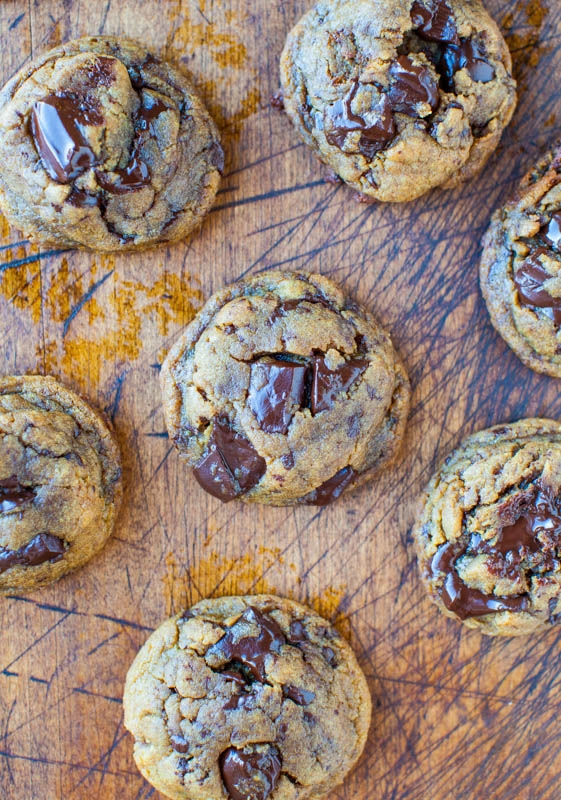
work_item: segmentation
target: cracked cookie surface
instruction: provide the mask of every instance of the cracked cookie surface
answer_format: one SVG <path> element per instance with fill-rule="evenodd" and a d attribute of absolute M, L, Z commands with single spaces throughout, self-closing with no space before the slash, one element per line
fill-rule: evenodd
<path fill-rule="evenodd" d="M 299 800 L 319 798 L 340 783 L 358 759 L 366 741 L 371 715 L 371 702 L 366 680 L 349 645 L 327 622 L 305 606 L 276 596 L 261 595 L 205 600 L 162 624 L 150 637 L 129 669 L 124 693 L 125 725 L 135 738 L 134 755 L 138 768 L 157 789 L 174 800 Z"/>
<path fill-rule="evenodd" d="M 515 82 L 512 78 L 510 53 L 498 28 L 478 0 L 334 0 L 318 3 L 290 32 L 281 59 L 281 76 L 285 109 L 301 138 L 349 185 L 368 198 L 384 201 L 408 201 L 437 186 L 453 187 L 477 174 L 496 147 L 502 132 L 512 117 L 516 102 Z"/>
<path fill-rule="evenodd" d="M 0 593 L 10 594 L 34 589 L 57 580 L 68 572 L 81 566 L 101 550 L 113 529 L 121 497 L 121 472 L 119 451 L 111 433 L 103 419 L 78 396 L 51 378 L 39 376 L 0 377 Z"/>
<path fill-rule="evenodd" d="M 414 530 L 422 577 L 433 600 L 446 615 L 461 620 L 470 627 L 491 635 L 518 635 L 547 629 L 561 620 L 561 423 L 546 419 L 524 419 L 514 423 L 496 426 L 470 436 L 446 459 L 429 484 L 422 501 L 423 507 Z"/>
<path fill-rule="evenodd" d="M 10 222 L 37 242 L 104 252 L 137 250 L 182 239 L 198 225 L 214 201 L 223 165 L 223 154 L 216 127 L 187 77 L 170 64 L 154 56 L 136 41 L 111 37 L 83 37 L 49 51 L 18 72 L 0 92 L 0 206 Z"/>
<path fill-rule="evenodd" d="M 514 198 L 494 213 L 491 224 L 483 240 L 483 252 L 480 267 L 480 286 L 494 327 L 521 360 L 534 371 L 561 378 L 561 145 L 557 144 L 523 179 Z"/>
<path fill-rule="evenodd" d="M 335 284 L 319 275 L 270 271 L 225 288 L 211 298 L 169 352 L 161 372 L 166 422 L 172 441 L 193 468 L 195 476 L 204 489 L 226 502 L 235 498 L 274 505 L 305 504 L 326 505 L 391 462 L 397 453 L 405 426 L 409 400 L 409 384 L 405 370 L 387 334 L 367 311 L 345 297 Z"/>

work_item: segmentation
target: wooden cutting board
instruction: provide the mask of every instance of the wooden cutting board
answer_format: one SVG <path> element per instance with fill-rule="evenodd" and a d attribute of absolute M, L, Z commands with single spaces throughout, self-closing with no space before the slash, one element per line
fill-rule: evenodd
<path fill-rule="evenodd" d="M 346 188 L 324 182 L 322 169 L 268 99 L 278 89 L 277 65 L 285 35 L 311 2 L 300 0 L 0 0 L 0 80 L 4 82 L 31 57 L 72 37 L 96 33 L 133 36 L 189 69 L 221 129 L 227 155 L 226 172 L 216 206 L 197 235 L 177 247 L 121 257 L 41 250 L 3 223 L 0 247 L 0 370 L 3 374 L 37 372 L 56 376 L 106 410 L 114 422 L 124 454 L 125 503 L 116 534 L 100 556 L 81 571 L 40 592 L 0 601 L 0 799 L 5 800 L 137 800 L 160 797 L 135 770 L 131 738 L 123 728 L 121 698 L 126 670 L 148 633 L 169 615 L 205 596 L 271 591 L 309 603 L 350 638 L 369 680 L 375 706 L 370 739 L 360 766 L 329 800 L 559 800 L 561 796 L 561 645 L 557 632 L 522 640 L 490 640 L 438 615 L 420 584 L 409 533 L 417 496 L 440 459 L 466 435 L 490 424 L 532 415 L 561 417 L 560 383 L 526 370 L 492 330 L 476 283 L 480 239 L 491 213 L 549 141 L 561 132 L 559 0 L 489 0 L 489 8 L 509 38 L 520 86 L 520 105 L 499 149 L 482 176 L 455 192 L 438 191 L 407 205 L 360 205 Z M 216 501 L 201 491 L 166 439 L 158 380 L 159 365 L 172 342 L 211 292 L 245 274 L 272 268 L 316 270 L 325 273 L 374 310 L 392 336 L 410 371 L 414 389 L 409 425 L 401 462 L 377 481 L 328 508 L 277 509 Z"/>

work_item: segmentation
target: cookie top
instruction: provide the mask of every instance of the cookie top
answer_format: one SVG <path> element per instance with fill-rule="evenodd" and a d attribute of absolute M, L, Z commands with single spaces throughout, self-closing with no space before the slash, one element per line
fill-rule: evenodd
<path fill-rule="evenodd" d="M 511 76 L 511 57 L 499 29 L 478 0 L 335 0 L 317 3 L 290 32 L 280 61 L 285 109 L 303 140 L 349 185 L 366 196 L 383 201 L 407 201 L 437 186 L 452 187 L 477 174 L 493 151 L 513 113 L 516 101 L 515 83 Z"/>
<path fill-rule="evenodd" d="M 194 468 L 195 477 L 207 491 L 226 502 L 238 497 L 246 501 L 282 505 L 298 503 L 325 505 L 395 457 L 402 437 L 408 409 L 409 387 L 405 370 L 386 333 L 369 313 L 347 298 L 335 284 L 319 275 L 270 271 L 230 286 L 212 296 L 167 355 L 161 374 L 167 425 L 173 443 Z"/>
<path fill-rule="evenodd" d="M 170 64 L 154 56 L 137 42 L 113 37 L 83 37 L 49 51 L 18 72 L 0 93 L 0 205 L 10 222 L 37 242 L 104 252 L 136 250 L 181 239 L 191 232 L 210 208 L 218 187 L 224 160 L 217 129 L 187 77 Z"/>
<path fill-rule="evenodd" d="M 0 377 L 0 593 L 8 594 L 30 590 L 52 582 L 85 563 L 101 549 L 112 532 L 121 497 L 121 472 L 119 451 L 111 433 L 103 419 L 77 395 L 49 377 L 35 376 Z"/>
<path fill-rule="evenodd" d="M 561 423 L 546 419 L 524 419 L 514 423 L 496 426 L 468 437 L 443 463 L 428 485 L 414 532 L 422 575 L 433 600 L 445 614 L 489 635 L 517 635 L 547 629 L 561 620 Z"/>
<path fill-rule="evenodd" d="M 483 251 L 480 268 L 480 285 L 494 327 L 523 362 L 534 371 L 561 378 L 561 145 L 557 144 L 523 179 L 514 198 L 493 215 L 491 224 L 483 240 Z"/>
<path fill-rule="evenodd" d="M 321 797 L 341 782 L 360 756 L 366 741 L 371 716 L 371 702 L 366 680 L 350 647 L 328 623 L 305 606 L 279 597 L 264 595 L 207 600 L 165 622 L 153 633 L 138 654 L 128 673 L 124 696 L 125 724 L 135 738 L 134 757 L 141 772 L 158 790 L 174 800 L 298 800 Z"/>

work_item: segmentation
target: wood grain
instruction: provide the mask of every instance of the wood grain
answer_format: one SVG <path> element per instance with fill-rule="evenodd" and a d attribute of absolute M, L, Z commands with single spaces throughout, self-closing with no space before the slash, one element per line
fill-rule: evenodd
<path fill-rule="evenodd" d="M 101 556 L 78 573 L 38 593 L 0 601 L 0 797 L 7 800 L 142 800 L 159 797 L 134 768 L 131 739 L 123 727 L 120 701 L 126 669 L 148 633 L 170 613 L 203 597 L 267 590 L 310 603 L 349 636 L 368 678 L 376 706 L 370 740 L 359 768 L 329 800 L 480 800 L 560 800 L 561 652 L 557 633 L 515 641 L 490 641 L 438 615 L 420 585 L 409 535 L 417 495 L 439 460 L 468 433 L 493 423 L 526 415 L 561 416 L 559 382 L 529 372 L 493 332 L 477 287 L 478 242 L 492 211 L 550 139 L 560 134 L 561 23 L 556 2 L 489 0 L 488 7 L 510 38 L 521 88 L 520 106 L 499 150 L 481 177 L 455 192 L 437 191 L 409 205 L 358 205 L 346 188 L 325 183 L 319 163 L 294 137 L 286 119 L 268 103 L 278 85 L 277 64 L 285 34 L 309 5 L 308 0 L 1 0 L 0 5 L 0 79 L 4 81 L 34 55 L 69 38 L 95 33 L 132 35 L 189 69 L 222 129 L 227 156 L 226 174 L 215 209 L 192 240 L 171 248 L 123 258 L 40 250 L 3 225 L 0 246 L 0 372 L 53 374 L 106 410 L 114 421 L 124 453 L 126 496 L 118 531 Z M 328 275 L 373 309 L 392 333 L 414 381 L 413 405 L 403 455 L 399 465 L 378 481 L 328 508 L 272 509 L 220 503 L 202 492 L 170 447 L 165 434 L 157 372 L 168 347 L 211 292 L 244 274 L 273 267 L 314 269 Z"/>

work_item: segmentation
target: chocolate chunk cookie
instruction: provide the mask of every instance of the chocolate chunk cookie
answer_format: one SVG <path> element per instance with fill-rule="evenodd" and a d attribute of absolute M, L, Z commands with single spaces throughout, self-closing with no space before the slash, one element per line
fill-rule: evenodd
<path fill-rule="evenodd" d="M 478 0 L 334 0 L 318 3 L 290 32 L 280 62 L 285 108 L 299 135 L 346 183 L 367 197 L 383 201 L 409 201 L 437 186 L 453 187 L 477 174 L 495 148 L 515 109 L 516 95 L 509 51 L 497 27 Z"/>
<path fill-rule="evenodd" d="M 483 240 L 483 253 L 480 268 L 480 285 L 494 327 L 524 363 L 534 371 L 561 378 L 561 146 L 559 144 L 524 177 L 515 198 L 494 213 L 491 224 Z"/>
<path fill-rule="evenodd" d="M 336 499 L 345 489 L 357 485 L 395 457 L 402 437 L 408 409 L 409 387 L 405 371 L 388 335 L 367 312 L 345 297 L 339 288 L 322 276 L 303 273 L 267 272 L 223 289 L 211 298 L 170 351 L 161 372 L 166 420 L 172 441 L 194 470 L 195 477 L 204 489 L 225 502 L 236 498 L 275 505 L 304 504 L 326 505 Z"/>
<path fill-rule="evenodd" d="M 423 578 L 434 601 L 446 615 L 462 620 L 466 625 L 491 635 L 516 635 L 547 629 L 561 620 L 561 423 L 546 419 L 525 419 L 511 424 L 497 426 L 470 436 L 444 462 L 429 484 L 424 497 L 422 512 L 414 530 Z"/>
<path fill-rule="evenodd" d="M 100 551 L 112 532 L 121 497 L 121 472 L 119 451 L 111 433 L 103 419 L 79 397 L 49 376 L 0 377 L 0 593 L 10 594 L 31 590 L 57 580 L 68 572 L 81 566 Z"/>
<path fill-rule="evenodd" d="M 215 126 L 187 77 L 173 66 L 157 58 L 135 41 L 110 37 L 85 37 L 49 51 L 18 72 L 0 92 L 0 206 L 11 223 L 37 242 L 98 251 L 122 251 L 143 249 L 162 243 L 173 243 L 189 234 L 210 208 L 218 187 L 224 157 Z"/>
<path fill-rule="evenodd" d="M 263 595 L 205 600 L 164 623 L 153 633 L 137 656 L 128 673 L 124 696 L 125 724 L 135 739 L 134 756 L 141 773 L 161 792 L 174 800 L 270 800 L 297 800 L 320 798 L 341 782 L 358 759 L 366 742 L 371 712 L 371 702 L 366 680 L 350 647 L 328 623 L 307 607 L 279 597 Z"/>

